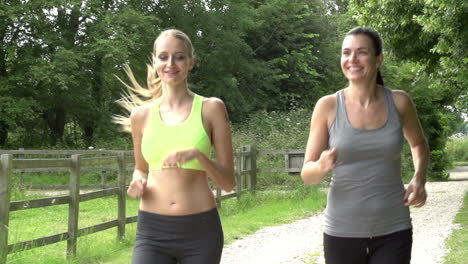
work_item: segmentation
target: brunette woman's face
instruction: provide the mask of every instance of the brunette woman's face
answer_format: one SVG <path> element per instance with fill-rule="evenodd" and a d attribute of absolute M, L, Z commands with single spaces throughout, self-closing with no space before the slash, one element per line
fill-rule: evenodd
<path fill-rule="evenodd" d="M 350 82 L 367 81 L 372 80 L 370 79 L 375 78 L 383 60 L 383 55 L 376 56 L 376 51 L 370 38 L 365 35 L 349 35 L 345 37 L 342 45 L 341 60 L 341 68 L 344 75 Z"/>
<path fill-rule="evenodd" d="M 153 59 L 153 67 L 155 67 L 156 71 L 162 82 L 174 85 L 185 81 L 189 71 L 194 67 L 194 59 L 190 57 L 183 41 L 175 37 L 169 36 L 158 39 L 156 46 L 156 52 Z"/>

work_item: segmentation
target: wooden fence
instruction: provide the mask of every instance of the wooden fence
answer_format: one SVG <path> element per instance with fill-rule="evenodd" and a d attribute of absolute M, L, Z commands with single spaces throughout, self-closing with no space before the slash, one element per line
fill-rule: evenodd
<path fill-rule="evenodd" d="M 76 256 L 77 241 L 78 237 L 117 227 L 117 234 L 120 240 L 125 235 L 125 225 L 136 222 L 137 216 L 126 216 L 125 198 L 127 185 L 130 177 L 129 172 L 134 169 L 128 165 L 134 164 L 132 151 L 65 151 L 61 150 L 51 151 L 0 150 L 0 264 L 6 263 L 7 255 L 13 253 L 47 245 L 67 240 L 67 256 Z M 239 198 L 242 192 L 255 190 L 257 182 L 257 172 L 265 172 L 269 173 L 280 172 L 297 173 L 301 171 L 304 150 L 263 150 L 257 151 L 254 145 L 248 145 L 240 148 L 235 154 L 235 163 L 236 189 L 233 193 L 222 194 L 220 189 L 216 187 L 215 195 L 217 204 L 220 208 L 222 200 L 234 197 Z M 68 220 L 68 230 L 61 233 L 12 244 L 8 244 L 9 212 L 59 205 L 67 203 L 69 207 Z M 69 195 L 19 201 L 10 201 L 11 197 L 12 177 L 13 173 L 21 173 L 38 172 L 48 172 L 69 171 Z M 116 195 L 118 206 L 117 219 L 78 229 L 79 203 L 112 195 Z M 101 185 L 91 186 L 84 186 L 80 184 L 80 177 L 84 171 L 110 171 L 117 171 L 117 186 L 107 186 L 104 179 Z M 259 155 L 284 155 L 284 168 L 257 168 L 257 159 Z M 58 155 L 71 156 L 66 158 L 20 158 L 24 155 Z M 80 189 L 84 187 L 92 187 L 103 188 L 101 190 L 80 194 Z M 93 154 L 95 157 L 86 157 Z"/>

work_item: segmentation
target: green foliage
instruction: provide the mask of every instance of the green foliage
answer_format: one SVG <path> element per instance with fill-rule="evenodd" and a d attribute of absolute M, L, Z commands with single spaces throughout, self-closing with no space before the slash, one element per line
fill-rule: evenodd
<path fill-rule="evenodd" d="M 305 147 L 309 133 L 310 120 L 312 111 L 301 108 L 293 108 L 290 112 L 274 111 L 269 112 L 263 111 L 258 111 L 252 114 L 241 124 L 234 124 L 233 131 L 233 144 L 236 149 L 242 145 L 251 144 L 255 144 L 258 149 L 302 149 Z"/>
<path fill-rule="evenodd" d="M 0 16 L 0 90 L 2 94 L 0 101 L 0 145 L 4 148 L 34 148 L 64 146 L 70 148 L 83 148 L 97 144 L 116 146 L 105 138 L 118 136 L 118 127 L 110 123 L 110 115 L 123 112 L 115 103 L 124 87 L 114 76 L 126 79 L 122 68 L 125 63 L 131 66 L 138 80 L 145 80 L 147 63 L 154 39 L 161 30 L 168 28 L 179 28 L 190 36 L 195 47 L 197 64 L 189 78 L 191 88 L 202 95 L 221 97 L 226 103 L 233 121 L 240 122 L 253 111 L 264 110 L 289 110 L 292 102 L 310 109 L 317 99 L 340 86 L 337 59 L 336 17 L 327 16 L 326 8 L 320 0 L 214 1 L 201 1 L 165 0 L 156 2 L 147 0 L 131 1 L 86 1 L 76 0 L 65 3 L 49 0 L 9 1 L 2 5 Z"/>
<path fill-rule="evenodd" d="M 271 111 L 273 112 L 259 111 L 251 115 L 244 123 L 233 126 L 233 142 L 235 149 L 247 144 L 253 144 L 260 150 L 304 149 L 308 139 L 311 111 L 300 108 L 296 108 L 288 112 Z M 274 186 L 282 186 L 286 188 L 298 188 L 304 184 L 298 175 L 291 175 L 287 173 L 259 173 L 257 176 L 257 183 L 259 188 L 266 188 L 270 189 Z M 280 155 L 258 155 L 257 168 L 284 168 L 284 157 Z"/>
<path fill-rule="evenodd" d="M 458 133 L 464 135 L 468 135 L 468 122 L 464 122 L 457 130 L 456 133 Z"/>
<path fill-rule="evenodd" d="M 62 144 L 73 147 L 84 147 L 92 142 L 95 131 L 103 127 L 110 127 L 109 114 L 114 111 L 113 103 L 119 95 L 120 85 L 114 76 L 123 74 L 119 68 L 124 63 L 129 62 L 131 57 L 146 57 L 149 51 L 146 43 L 151 43 L 156 33 L 154 25 L 158 18 L 142 13 L 146 5 L 134 6 L 121 1 L 70 1 L 61 4 L 50 0 L 24 1 L 11 1 L 3 7 L 0 17 L 2 26 L 0 37 L 3 41 L 0 51 L 0 65 L 4 65 L 4 71 L 0 68 L 0 82 L 8 95 L 7 99 L 15 103 L 15 108 L 9 104 L 0 104 L 0 113 L 15 113 L 17 108 L 22 111 L 17 115 L 1 115 L 0 120 L 4 121 L 4 129 L 8 130 L 8 143 L 0 142 L 3 146 L 28 148 L 42 146 Z M 73 131 L 66 131 L 66 125 L 73 127 Z"/>
<path fill-rule="evenodd" d="M 449 159 L 454 162 L 468 162 L 468 137 L 458 136 L 452 136 L 454 137 L 450 137 L 447 143 L 446 150 Z"/>

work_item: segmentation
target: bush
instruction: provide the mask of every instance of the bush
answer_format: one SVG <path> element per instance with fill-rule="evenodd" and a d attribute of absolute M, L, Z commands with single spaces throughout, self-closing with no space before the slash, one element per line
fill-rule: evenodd
<path fill-rule="evenodd" d="M 450 137 L 448 141 L 446 146 L 446 150 L 449 160 L 453 162 L 468 162 L 468 136 L 465 136 L 461 134 L 457 134 L 451 137 Z"/>
<path fill-rule="evenodd" d="M 241 146 L 250 144 L 254 145 L 260 150 L 305 149 L 309 133 L 311 111 L 299 108 L 295 108 L 288 112 L 281 112 L 271 111 L 273 112 L 260 111 L 253 114 L 245 121 L 241 124 L 235 124 L 233 128 L 233 144 L 235 149 L 239 149 Z M 289 189 L 303 185 L 301 178 L 297 175 L 291 175 L 287 173 L 259 173 L 257 176 L 257 185 L 259 189 L 275 186 L 281 186 L 282 188 Z M 257 164 L 257 168 L 284 168 L 284 157 L 281 155 L 263 155 L 258 157 Z"/>
<path fill-rule="evenodd" d="M 271 111 L 273 112 L 260 111 L 253 114 L 245 121 L 241 124 L 234 125 L 233 130 L 233 144 L 236 149 L 242 145 L 251 144 L 255 144 L 258 149 L 304 149 L 308 139 L 311 114 L 311 111 L 299 108 L 296 108 L 288 112 L 281 112 Z"/>

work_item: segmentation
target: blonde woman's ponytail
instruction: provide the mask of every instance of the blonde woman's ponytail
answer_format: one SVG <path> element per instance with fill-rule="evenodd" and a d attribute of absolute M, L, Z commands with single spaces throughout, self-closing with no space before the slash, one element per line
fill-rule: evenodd
<path fill-rule="evenodd" d="M 127 115 L 113 115 L 113 122 L 121 125 L 123 131 L 127 132 L 131 132 L 130 119 L 130 112 L 137 107 L 153 101 L 158 98 L 162 96 L 162 86 L 160 78 L 158 77 L 154 68 L 149 63 L 147 66 L 147 88 L 141 86 L 137 81 L 131 69 L 128 65 L 125 65 L 125 72 L 130 80 L 131 86 L 122 80 L 118 77 L 119 81 L 123 83 L 127 89 L 126 91 L 122 93 L 123 96 L 116 102 L 126 110 Z"/>

